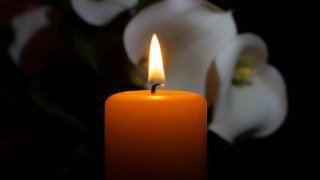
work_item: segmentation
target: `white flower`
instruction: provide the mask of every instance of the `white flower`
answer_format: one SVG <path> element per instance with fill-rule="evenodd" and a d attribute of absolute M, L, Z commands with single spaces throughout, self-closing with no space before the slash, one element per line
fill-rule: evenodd
<path fill-rule="evenodd" d="M 231 40 L 219 51 L 215 62 L 219 77 L 220 84 L 212 122 L 208 127 L 210 129 L 226 140 L 231 143 L 235 141 L 238 137 L 246 135 L 256 137 L 264 137 L 269 135 L 278 129 L 284 121 L 287 111 L 287 100 L 285 84 L 283 79 L 279 72 L 273 67 L 266 64 L 267 58 L 267 48 L 263 40 L 252 34 L 241 34 Z"/>
<path fill-rule="evenodd" d="M 161 45 L 165 63 L 166 82 L 165 89 L 184 90 L 196 92 L 206 96 L 209 106 L 214 104 L 214 111 L 208 129 L 216 133 L 227 141 L 231 143 L 237 138 L 243 135 L 250 135 L 254 137 L 264 137 L 276 131 L 283 122 L 287 111 L 287 105 L 285 85 L 281 76 L 275 68 L 267 64 L 267 48 L 263 40 L 252 34 L 237 35 L 235 23 L 230 12 L 223 11 L 209 2 L 202 0 L 163 0 L 148 7 L 140 12 L 126 27 L 124 37 L 124 43 L 126 51 L 131 61 L 137 66 L 141 66 L 141 62 L 148 53 L 148 49 L 152 33 L 157 33 Z"/>
<path fill-rule="evenodd" d="M 107 24 L 114 18 L 121 13 L 135 6 L 138 2 L 138 0 L 71 0 L 71 5 L 77 15 L 87 23 L 91 25 L 97 26 L 101 26 Z"/>
<path fill-rule="evenodd" d="M 156 33 L 159 38 L 164 58 L 165 71 L 166 75 L 166 84 L 164 89 L 187 90 L 196 92 L 205 95 L 207 76 L 209 69 L 219 48 L 231 38 L 236 35 L 236 26 L 231 13 L 223 11 L 209 2 L 201 0 L 166 0 L 153 4 L 146 8 L 133 18 L 131 22 L 126 27 L 124 35 L 124 43 L 126 51 L 130 59 L 134 64 L 139 65 L 148 52 L 150 41 L 153 33 Z M 214 90 L 219 84 L 210 84 Z"/>
<path fill-rule="evenodd" d="M 42 7 L 37 9 L 20 14 L 14 17 L 11 22 L 11 25 L 13 29 L 14 33 L 14 40 L 10 45 L 8 50 L 11 57 L 16 64 L 20 64 L 20 57 L 23 50 L 26 45 L 33 35 L 43 28 L 49 24 L 49 21 L 46 15 L 46 13 L 51 9 L 48 7 Z"/>

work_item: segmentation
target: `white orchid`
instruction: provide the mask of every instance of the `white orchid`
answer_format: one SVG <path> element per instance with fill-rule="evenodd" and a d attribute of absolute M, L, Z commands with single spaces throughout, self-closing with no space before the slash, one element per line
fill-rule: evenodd
<path fill-rule="evenodd" d="M 106 25 L 118 15 L 123 12 L 135 6 L 138 2 L 138 0 L 71 0 L 71 5 L 77 15 L 87 23 L 91 25 L 98 26 Z"/>
<path fill-rule="evenodd" d="M 204 0 L 163 0 L 144 9 L 132 19 L 125 29 L 124 42 L 126 51 L 131 61 L 139 67 L 147 52 L 151 37 L 153 33 L 157 34 L 161 43 L 165 62 L 166 80 L 166 89 L 186 90 L 196 92 L 206 96 L 209 105 L 214 105 L 213 119 L 207 128 L 213 131 L 226 140 L 231 143 L 238 137 L 249 132 L 251 136 L 258 137 L 266 136 L 277 130 L 284 120 L 286 114 L 287 104 L 284 80 L 275 68 L 266 64 L 267 58 L 267 49 L 264 42 L 257 36 L 250 34 L 237 35 L 235 22 L 230 12 L 226 12 Z"/>

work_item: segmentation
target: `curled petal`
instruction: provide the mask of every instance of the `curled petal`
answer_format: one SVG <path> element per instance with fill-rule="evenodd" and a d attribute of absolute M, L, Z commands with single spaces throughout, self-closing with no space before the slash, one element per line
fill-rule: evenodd
<path fill-rule="evenodd" d="M 186 90 L 196 92 L 205 95 L 207 75 L 211 64 L 219 48 L 229 39 L 236 35 L 236 26 L 231 13 L 223 11 L 209 2 L 201 0 L 194 1 L 188 0 L 164 0 L 150 6 L 141 11 L 128 25 L 125 30 L 124 37 L 124 42 L 126 51 L 130 59 L 134 64 L 139 65 L 148 53 L 148 49 L 153 32 L 157 34 L 162 48 L 162 52 L 164 59 L 166 78 L 166 82 L 165 89 L 169 89 Z M 216 83 L 213 87 L 217 88 Z"/>
<path fill-rule="evenodd" d="M 98 1 L 90 0 L 71 0 L 71 3 L 72 7 L 78 16 L 82 19 L 87 23 L 91 25 L 97 26 L 101 26 L 106 24 L 108 23 L 114 18 L 118 15 L 126 10 L 131 8 L 137 4 L 139 0 L 102 0 Z"/>
<path fill-rule="evenodd" d="M 249 76 L 252 75 L 261 69 L 266 63 L 268 56 L 267 48 L 265 42 L 259 37 L 255 35 L 250 33 L 245 33 L 247 34 L 242 34 L 235 37 L 227 43 L 225 47 L 219 53 L 216 59 L 215 64 L 216 64 L 219 77 L 220 85 L 221 86 L 219 91 L 221 95 L 221 93 L 226 92 L 231 85 L 232 79 L 237 72 L 238 71 L 234 71 L 238 68 L 244 68 L 249 70 Z"/>
<path fill-rule="evenodd" d="M 267 53 L 267 49 L 263 40 L 252 34 L 245 34 L 237 37 L 230 41 L 217 56 L 216 65 L 219 77 L 220 85 L 218 97 L 213 114 L 213 119 L 209 125 L 208 128 L 219 135 L 230 143 L 234 142 L 237 138 L 245 135 L 255 137 L 264 137 L 269 135 L 278 129 L 284 121 L 287 111 L 287 100 L 285 83 L 279 72 L 273 66 L 266 65 Z M 250 74 L 244 78 L 247 84 L 241 86 L 233 83 L 235 71 L 239 64 L 241 66 L 252 70 Z"/>
<path fill-rule="evenodd" d="M 8 50 L 11 57 L 16 64 L 20 64 L 20 57 L 23 49 L 27 43 L 30 38 L 37 32 L 41 29 L 49 24 L 49 21 L 46 15 L 46 13 L 51 9 L 48 7 L 43 7 L 18 15 L 14 17 L 11 23 L 14 32 L 15 38 L 11 45 L 10 45 Z"/>

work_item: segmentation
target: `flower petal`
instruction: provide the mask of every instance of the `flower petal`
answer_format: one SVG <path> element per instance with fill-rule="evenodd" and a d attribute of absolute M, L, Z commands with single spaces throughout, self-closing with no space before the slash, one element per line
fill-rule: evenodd
<path fill-rule="evenodd" d="M 128 25 L 125 30 L 124 41 L 126 51 L 130 59 L 134 64 L 139 65 L 140 61 L 147 55 L 152 34 L 155 33 L 158 35 L 161 46 L 164 59 L 166 78 L 166 82 L 165 89 L 169 89 L 186 90 L 196 92 L 205 95 L 206 81 L 209 68 L 218 50 L 227 40 L 236 35 L 236 26 L 233 18 L 231 12 L 224 12 L 209 2 L 201 0 L 196 1 L 184 0 L 164 0 L 150 6 L 141 11 Z"/>
<path fill-rule="evenodd" d="M 220 82 L 221 82 L 220 87 L 219 93 L 227 92 L 227 90 L 231 84 L 232 78 L 233 78 L 236 67 L 240 64 L 245 67 L 251 69 L 252 73 L 253 74 L 266 64 L 267 58 L 268 58 L 268 54 L 266 45 L 263 40 L 259 37 L 255 35 L 250 33 L 245 33 L 247 34 L 242 34 L 235 37 L 227 43 L 225 47 L 220 51 L 215 62 L 219 76 Z"/>
<path fill-rule="evenodd" d="M 49 24 L 49 21 L 46 15 L 46 13 L 51 9 L 48 7 L 42 7 L 37 9 L 23 13 L 14 17 L 11 23 L 12 23 L 12 27 L 15 35 L 15 38 L 12 44 L 10 45 L 8 50 L 11 57 L 16 64 L 19 64 L 22 51 L 25 46 L 30 38 L 38 31 Z"/>
<path fill-rule="evenodd" d="M 90 0 L 71 0 L 71 5 L 78 16 L 84 20 L 88 24 L 96 26 L 100 26 L 104 25 L 108 23 L 114 18 L 118 15 L 126 10 L 131 8 L 137 4 L 139 0 L 102 0 L 98 1 Z"/>
<path fill-rule="evenodd" d="M 248 135 L 254 137 L 264 137 L 269 135 L 278 129 L 284 121 L 287 111 L 287 100 L 285 84 L 283 79 L 279 72 L 274 67 L 265 64 L 267 57 L 267 49 L 263 40 L 252 34 L 242 34 L 230 41 L 217 56 L 216 65 L 220 82 L 221 82 L 213 116 L 213 119 L 207 128 L 213 131 L 232 144 L 239 136 Z M 245 66 L 252 69 L 253 73 L 247 77 L 248 84 L 243 86 L 239 86 L 232 84 L 232 80 L 235 68 L 240 61 L 245 61 Z"/>

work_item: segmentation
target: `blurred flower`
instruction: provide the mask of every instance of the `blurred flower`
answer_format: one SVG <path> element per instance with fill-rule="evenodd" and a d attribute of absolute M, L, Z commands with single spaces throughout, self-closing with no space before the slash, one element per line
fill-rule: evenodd
<path fill-rule="evenodd" d="M 231 13 L 226 12 L 206 1 L 200 0 L 165 0 L 154 4 L 142 10 L 139 14 L 135 16 L 125 29 L 124 38 L 124 43 L 126 51 L 131 61 L 136 65 L 143 65 L 150 41 L 153 33 L 157 34 L 162 45 L 162 51 L 164 59 L 166 78 L 166 84 L 165 89 L 190 90 L 205 95 L 207 76 L 209 69 L 219 49 L 231 38 L 236 35 L 236 26 Z M 218 88 L 218 84 L 212 83 L 210 89 L 214 89 Z M 209 104 L 213 104 L 213 100 L 209 100 Z"/>
<path fill-rule="evenodd" d="M 8 49 L 11 59 L 25 72 L 33 74 L 43 71 L 48 65 L 54 54 L 59 51 L 65 46 L 62 41 L 59 31 L 59 25 L 61 13 L 53 8 L 47 6 L 43 6 L 17 15 L 12 19 L 11 24 L 14 34 L 14 38 L 10 45 Z"/>
<path fill-rule="evenodd" d="M 98 26 L 102 26 L 108 24 L 114 18 L 121 13 L 135 6 L 138 2 L 138 0 L 71 0 L 71 3 L 72 7 L 78 16 L 82 19 L 87 23 L 91 25 Z"/>
<path fill-rule="evenodd" d="M 12 17 L 18 13 L 25 11 L 28 11 L 39 7 L 40 6 L 41 6 L 40 0 L 27 0 L 29 1 L 21 0 L 0 0 L 0 23 L 5 23 L 9 21 Z"/>
<path fill-rule="evenodd" d="M 240 34 L 228 42 L 218 53 L 215 62 L 219 77 L 220 86 L 219 87 L 219 94 L 215 106 L 212 123 L 207 127 L 232 144 L 238 137 L 246 135 L 256 137 L 265 137 L 276 131 L 281 125 L 285 118 L 287 110 L 287 100 L 285 84 L 283 79 L 279 72 L 273 67 L 266 64 L 267 58 L 267 48 L 263 40 L 253 34 Z"/>
<path fill-rule="evenodd" d="M 19 64 L 22 52 L 27 43 L 32 37 L 35 33 L 47 25 L 48 25 L 48 19 L 46 15 L 46 14 L 49 9 L 48 7 L 42 7 L 37 9 L 25 12 L 16 16 L 12 19 L 11 23 L 15 36 L 14 35 L 15 38 L 9 48 L 9 53 L 11 57 L 16 64 Z"/>
<path fill-rule="evenodd" d="M 186 90 L 196 92 L 206 96 L 209 106 L 214 104 L 213 118 L 208 127 L 224 139 L 231 143 L 238 137 L 252 131 L 252 136 L 258 137 L 267 136 L 276 130 L 283 123 L 286 113 L 287 105 L 284 81 L 276 69 L 266 64 L 267 58 L 267 49 L 263 41 L 257 36 L 250 34 L 237 35 L 235 23 L 230 12 L 225 12 L 207 1 L 199 0 L 165 0 L 154 4 L 142 10 L 126 27 L 124 37 L 124 42 L 127 53 L 131 61 L 138 66 L 144 65 L 151 36 L 154 32 L 158 34 L 164 56 L 166 76 L 166 89 Z"/>

